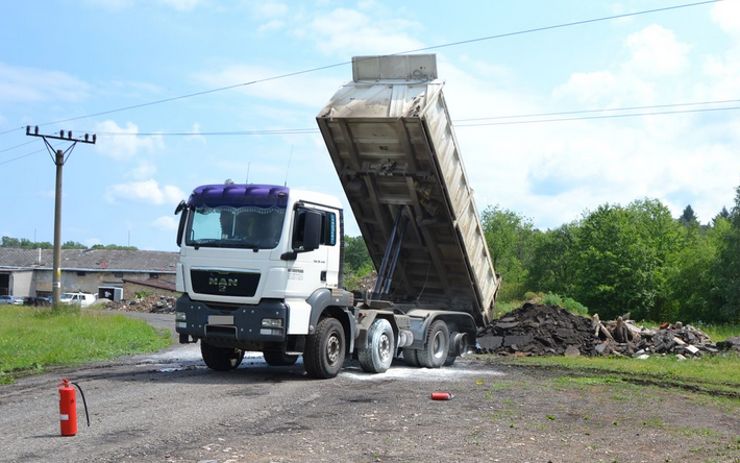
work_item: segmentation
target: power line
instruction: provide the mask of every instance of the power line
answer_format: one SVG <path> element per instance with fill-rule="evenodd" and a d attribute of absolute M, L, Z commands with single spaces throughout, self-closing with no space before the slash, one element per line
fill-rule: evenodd
<path fill-rule="evenodd" d="M 142 132 L 138 133 L 126 132 L 95 132 L 100 136 L 184 136 L 188 137 L 209 136 L 233 136 L 256 135 L 282 135 L 309 134 L 318 133 L 318 129 L 314 128 L 298 128 L 294 129 L 267 129 L 263 130 L 259 129 L 238 131 L 196 132 Z"/>
<path fill-rule="evenodd" d="M 34 142 L 32 141 L 34 140 L 26 142 L 16 145 L 0 150 L 0 153 L 6 152 L 29 144 Z"/>
<path fill-rule="evenodd" d="M 601 112 L 608 112 L 638 110 L 674 107 L 716 104 L 735 103 L 740 102 L 740 99 L 731 99 L 727 100 L 720 100 L 697 102 L 677 103 L 637 106 L 612 108 L 590 109 L 565 111 L 557 112 L 541 113 L 521 114 L 505 116 L 482 117 L 474 118 L 456 119 L 455 122 L 467 122 L 487 120 L 505 119 L 509 119 L 531 117 L 541 117 L 565 115 L 579 114 Z"/>
<path fill-rule="evenodd" d="M 703 108 L 684 110 L 647 112 L 605 115 L 599 116 L 539 119 L 520 121 L 507 121 L 492 123 L 465 123 L 469 122 L 532 117 L 544 117 L 602 112 L 628 111 L 702 105 L 740 102 L 740 99 L 729 99 L 698 102 L 675 103 L 614 108 L 589 109 L 542 113 L 520 114 L 507 116 L 503 115 L 486 117 L 458 119 L 452 120 L 456 127 L 468 127 L 498 125 L 509 125 L 529 123 L 558 122 L 576 120 L 616 118 L 687 113 L 709 111 L 732 110 L 740 108 L 736 106 L 713 108 Z M 317 128 L 294 128 L 292 129 L 262 129 L 204 132 L 189 132 L 185 131 L 171 132 L 143 132 L 139 133 L 123 132 L 96 132 L 101 136 L 185 136 L 189 137 L 206 136 L 238 136 L 261 135 L 294 135 L 319 133 Z"/>
<path fill-rule="evenodd" d="M 515 121 L 495 122 L 484 123 L 462 124 L 455 125 L 455 127 L 473 127 L 484 126 L 509 125 L 555 122 L 571 121 L 597 119 L 622 118 L 642 116 L 667 115 L 672 114 L 694 113 L 703 112 L 734 110 L 740 109 L 740 106 L 733 106 L 731 107 L 709 108 L 692 109 L 668 111 L 645 112 L 641 113 L 616 114 L 597 116 L 589 116 L 566 118 Z"/>
<path fill-rule="evenodd" d="M 491 40 L 537 32 L 581 25 L 661 12 L 715 3 L 724 0 L 707 0 L 698 2 L 675 5 L 665 7 L 607 16 L 527 29 L 452 42 L 398 52 L 391 55 L 398 55 L 426 51 Z M 57 124 L 89 118 L 185 99 L 224 91 L 256 84 L 333 68 L 348 65 L 352 61 L 345 61 L 337 63 L 315 67 L 235 84 L 181 95 L 112 109 L 64 119 L 37 124 L 43 126 Z M 25 128 L 22 126 L 0 132 L 1 135 Z"/>
<path fill-rule="evenodd" d="M 0 165 L 2 165 L 22 159 L 41 152 L 45 151 L 45 149 L 40 149 L 32 152 L 31 152 L 0 162 Z"/>

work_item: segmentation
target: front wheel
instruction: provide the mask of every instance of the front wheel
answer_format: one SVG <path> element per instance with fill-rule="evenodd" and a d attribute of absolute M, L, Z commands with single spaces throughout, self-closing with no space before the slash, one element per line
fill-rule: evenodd
<path fill-rule="evenodd" d="M 446 323 L 440 319 L 431 324 L 427 334 L 426 342 L 423 349 L 419 350 L 417 354 L 419 362 L 422 366 L 429 368 L 439 368 L 444 364 L 448 356 L 450 345 L 450 341 L 449 330 Z"/>
<path fill-rule="evenodd" d="M 244 351 L 236 348 L 230 348 L 216 347 L 201 340 L 201 351 L 202 357 L 206 365 L 211 369 L 218 371 L 227 371 L 238 368 L 244 357 Z"/>
<path fill-rule="evenodd" d="M 389 321 L 385 319 L 378 318 L 373 322 L 368 330 L 367 337 L 367 344 L 359 349 L 358 354 L 358 359 L 363 370 L 370 373 L 381 373 L 387 371 L 391 364 L 394 356 L 395 348 L 394 335 L 392 327 Z"/>
<path fill-rule="evenodd" d="M 319 379 L 331 378 L 336 376 L 344 363 L 346 347 L 344 330 L 342 325 L 336 318 L 324 318 L 318 324 L 315 333 L 307 337 L 306 346 L 303 357 L 305 369 L 309 376 Z"/>

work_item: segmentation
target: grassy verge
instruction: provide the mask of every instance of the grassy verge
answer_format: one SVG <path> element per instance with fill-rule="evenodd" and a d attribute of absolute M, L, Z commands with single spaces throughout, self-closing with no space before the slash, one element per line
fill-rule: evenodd
<path fill-rule="evenodd" d="M 672 356 L 660 357 L 656 356 L 643 360 L 628 358 L 606 357 L 521 357 L 503 357 L 483 356 L 493 363 L 511 364 L 561 369 L 588 375 L 596 373 L 613 377 L 632 382 L 676 386 L 710 393 L 714 392 L 740 399 L 740 354 L 725 354 L 683 361 L 679 361 Z"/>
<path fill-rule="evenodd" d="M 124 355 L 154 351 L 167 346 L 171 341 L 168 333 L 158 332 L 144 321 L 130 319 L 122 315 L 112 315 L 71 308 L 63 309 L 53 312 L 48 308 L 40 309 L 9 306 L 0 306 L 0 383 L 11 383 L 15 376 L 33 371 L 43 371 L 45 367 L 80 364 L 85 362 L 109 359 Z"/>

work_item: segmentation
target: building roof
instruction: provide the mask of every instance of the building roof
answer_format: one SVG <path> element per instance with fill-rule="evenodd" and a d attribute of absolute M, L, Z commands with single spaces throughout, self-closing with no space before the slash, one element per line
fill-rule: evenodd
<path fill-rule="evenodd" d="M 143 272 L 174 273 L 178 259 L 178 252 L 132 250 L 88 249 L 61 249 L 61 270 L 121 272 Z M 53 265 L 53 249 L 34 249 L 6 248 L 0 247 L 0 269 L 24 270 L 35 269 L 51 269 Z"/>

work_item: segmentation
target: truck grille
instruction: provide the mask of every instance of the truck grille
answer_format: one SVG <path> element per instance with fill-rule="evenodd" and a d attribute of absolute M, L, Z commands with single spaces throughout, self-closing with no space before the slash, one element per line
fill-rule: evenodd
<path fill-rule="evenodd" d="M 224 272 L 202 270 L 191 270 L 191 278 L 193 289 L 196 293 L 218 295 L 251 297 L 254 296 L 260 279 L 260 273 Z"/>

